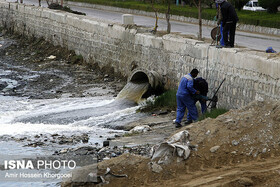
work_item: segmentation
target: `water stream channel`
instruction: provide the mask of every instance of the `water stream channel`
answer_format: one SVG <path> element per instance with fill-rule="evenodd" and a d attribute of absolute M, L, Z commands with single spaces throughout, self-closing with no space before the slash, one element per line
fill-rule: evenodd
<path fill-rule="evenodd" d="M 11 45 L 17 45 L 17 42 L 8 38 L 0 37 L 0 132 L 0 169 L 0 176 L 1 174 L 0 186 L 59 186 L 60 180 L 50 181 L 36 181 L 23 182 L 16 179 L 6 180 L 4 176 L 6 171 L 3 168 L 3 159 L 10 155 L 15 155 L 20 158 L 37 155 L 51 155 L 64 148 L 84 146 L 86 145 L 95 146 L 102 146 L 102 142 L 108 138 L 123 133 L 122 127 L 129 123 L 147 115 L 135 112 L 139 107 L 137 103 L 141 100 L 142 95 L 147 91 L 150 83 L 128 83 L 118 95 L 114 94 L 112 86 L 115 83 L 107 84 L 103 81 L 97 82 L 87 80 L 85 84 L 80 83 L 76 81 L 76 76 L 86 75 L 94 77 L 94 73 L 75 69 L 61 61 L 49 61 L 41 60 L 42 62 L 34 65 L 31 62 L 32 51 L 25 59 L 24 57 L 17 59 L 18 55 L 14 55 L 8 50 Z M 51 63 L 60 65 L 47 68 Z M 74 137 L 87 137 L 86 142 L 85 140 Z M 63 142 L 72 138 L 71 143 Z M 69 68 L 72 70 L 69 74 Z"/>

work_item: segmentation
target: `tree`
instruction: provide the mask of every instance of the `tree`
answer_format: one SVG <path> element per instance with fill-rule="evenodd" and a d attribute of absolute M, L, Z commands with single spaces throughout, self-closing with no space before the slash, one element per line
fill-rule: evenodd
<path fill-rule="evenodd" d="M 193 0 L 194 3 L 198 9 L 198 15 L 199 23 L 199 27 L 198 40 L 202 40 L 202 16 L 201 18 L 202 10 L 202 5 L 201 7 L 202 3 L 201 5 L 202 1 L 201 3 L 202 0 Z"/>
<path fill-rule="evenodd" d="M 170 16 L 171 2 L 172 4 L 173 0 L 153 0 L 149 1 L 151 2 L 153 10 L 154 10 L 156 17 L 156 22 L 155 27 L 153 31 L 154 32 L 156 32 L 158 19 L 157 15 L 158 9 L 156 9 L 154 5 L 155 5 L 157 1 L 158 4 L 161 4 L 166 5 L 165 16 L 166 14 L 167 28 L 167 33 L 169 34 L 171 31 Z"/>
<path fill-rule="evenodd" d="M 167 23 L 167 33 L 169 34 L 171 31 L 170 16 L 170 14 L 171 4 L 175 2 L 174 0 L 159 0 L 160 3 L 166 6 L 165 13 L 165 15 Z"/>
<path fill-rule="evenodd" d="M 165 15 L 166 15 L 167 27 L 167 33 L 169 34 L 171 31 L 170 17 L 170 13 L 171 1 L 173 0 L 164 0 L 164 3 L 167 4 L 167 9 Z"/>
<path fill-rule="evenodd" d="M 280 0 L 260 0 L 258 1 L 260 6 L 264 8 L 266 8 L 268 13 L 276 13 L 278 12 L 278 8 L 280 5 Z"/>
<path fill-rule="evenodd" d="M 155 34 L 156 34 L 158 26 L 158 10 L 160 9 L 155 8 L 154 3 L 155 5 L 155 0 L 151 0 L 151 2 L 150 2 L 152 5 L 152 9 L 154 10 L 156 18 L 155 26 L 153 30 L 151 31 Z"/>

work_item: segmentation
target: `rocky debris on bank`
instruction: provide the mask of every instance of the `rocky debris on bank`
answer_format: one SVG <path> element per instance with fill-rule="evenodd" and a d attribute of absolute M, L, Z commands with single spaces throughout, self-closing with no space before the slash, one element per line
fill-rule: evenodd
<path fill-rule="evenodd" d="M 140 125 L 142 126 L 137 126 L 132 129 L 127 133 L 130 134 L 134 134 L 137 133 L 135 134 L 140 133 L 144 133 L 148 131 L 151 131 L 151 127 L 147 125 Z"/>
<path fill-rule="evenodd" d="M 148 157 L 150 156 L 150 151 L 152 146 L 148 144 L 144 145 L 141 145 L 129 147 L 122 146 L 106 147 L 85 146 L 81 147 L 73 148 L 69 148 L 58 150 L 60 151 L 55 151 L 54 155 L 59 155 L 63 156 L 72 155 L 91 155 L 95 158 L 97 158 L 98 162 L 99 162 L 120 156 L 123 154 L 127 153 Z"/>
<path fill-rule="evenodd" d="M 81 143 L 88 143 L 89 139 L 89 138 L 88 134 L 65 136 L 67 135 L 52 134 L 48 134 L 42 135 L 44 134 L 39 134 L 37 135 L 32 136 L 16 137 L 9 137 L 11 138 L 6 137 L 5 140 L 13 140 L 13 141 L 26 143 L 24 146 L 32 147 L 43 146 L 51 144 L 68 145 L 73 145 Z"/>

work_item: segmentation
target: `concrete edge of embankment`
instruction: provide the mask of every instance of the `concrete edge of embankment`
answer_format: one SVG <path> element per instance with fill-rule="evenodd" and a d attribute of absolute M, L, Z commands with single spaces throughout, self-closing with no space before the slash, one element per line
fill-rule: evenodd
<path fill-rule="evenodd" d="M 78 2 L 69 1 L 65 1 L 65 5 L 73 5 L 81 7 L 98 9 L 101 10 L 112 11 L 126 13 L 140 15 L 145 16 L 154 17 L 154 12 L 150 12 L 139 10 L 123 8 L 109 6 L 93 4 Z M 242 24 L 238 24 L 237 26 L 237 30 L 241 31 L 257 33 L 264 34 L 272 35 L 280 37 L 280 29 L 274 28 L 263 27 L 259 26 Z M 172 15 L 170 20 L 186 22 L 196 24 L 198 24 L 199 20 L 195 18 L 187 17 L 182 16 Z M 208 26 L 213 26 L 213 27 L 217 26 L 217 22 L 212 20 L 202 20 L 202 24 Z M 158 17 L 162 19 L 165 19 L 165 14 L 161 13 L 158 13 Z"/>

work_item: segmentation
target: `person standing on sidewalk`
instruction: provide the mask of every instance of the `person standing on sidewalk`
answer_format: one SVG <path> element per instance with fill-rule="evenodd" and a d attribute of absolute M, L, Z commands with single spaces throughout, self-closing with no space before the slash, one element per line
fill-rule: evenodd
<path fill-rule="evenodd" d="M 223 34 L 223 27 L 221 26 L 222 24 L 222 17 L 220 5 L 217 3 L 216 2 L 217 15 L 216 13 L 217 24 L 220 28 L 220 33 L 221 37 L 220 41 L 220 45 L 223 47 L 225 46 Z"/>
<path fill-rule="evenodd" d="M 217 3 L 220 5 L 222 17 L 223 36 L 225 44 L 225 47 L 230 47 L 228 48 L 234 47 L 236 25 L 238 21 L 239 20 L 236 12 L 234 7 L 228 2 L 224 0 L 215 0 L 215 3 Z M 229 33 L 229 37 L 228 39 L 228 35 Z"/>
<path fill-rule="evenodd" d="M 195 103 L 195 101 L 192 96 L 194 94 L 199 94 L 200 92 L 194 89 L 193 86 L 193 79 L 197 76 L 199 72 L 197 69 L 193 69 L 190 73 L 182 77 L 180 82 L 179 85 L 176 96 L 177 104 L 177 114 L 175 123 L 175 127 L 178 128 L 182 127 L 181 122 L 184 116 L 187 107 L 188 111 L 187 116 L 187 120 L 186 124 L 189 124 L 198 119 L 198 114 L 197 109 Z"/>

